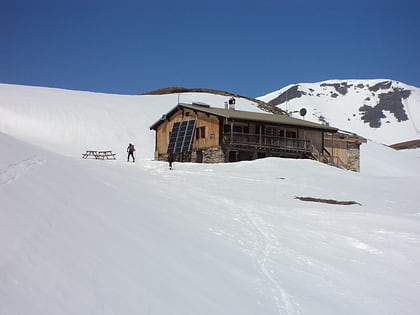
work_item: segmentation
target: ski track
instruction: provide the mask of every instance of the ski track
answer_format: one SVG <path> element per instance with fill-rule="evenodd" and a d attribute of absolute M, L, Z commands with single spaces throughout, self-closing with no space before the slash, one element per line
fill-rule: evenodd
<path fill-rule="evenodd" d="M 269 281 L 272 285 L 271 292 L 272 290 L 272 296 L 276 306 L 280 314 L 301 314 L 297 307 L 292 298 L 282 286 L 280 282 L 274 277 L 272 268 L 270 268 L 270 260 L 276 249 L 279 248 L 280 244 L 276 237 L 270 232 L 273 227 L 254 212 L 256 211 L 250 211 L 247 207 L 239 206 L 227 198 L 223 200 L 231 209 L 239 209 L 242 215 L 249 223 L 251 230 L 256 231 L 262 240 L 256 244 L 254 254 L 257 259 L 257 262 L 263 277 Z"/>
<path fill-rule="evenodd" d="M 270 268 L 270 261 L 275 261 L 272 257 L 276 250 L 280 249 L 280 243 L 276 237 L 271 231 L 274 228 L 260 216 L 254 213 L 259 209 L 249 209 L 249 205 L 239 205 L 227 197 L 216 200 L 208 200 L 219 208 L 224 209 L 226 206 L 220 207 L 217 204 L 224 203 L 229 209 L 236 209 L 235 213 L 231 213 L 230 219 L 234 221 L 239 221 L 246 224 L 248 231 L 244 231 L 251 237 L 243 240 L 239 239 L 224 229 L 208 229 L 214 234 L 236 243 L 249 255 L 256 258 L 258 267 L 259 267 L 262 279 L 266 279 L 271 285 L 271 295 L 279 314 L 284 314 L 297 315 L 301 314 L 296 304 L 293 299 L 282 286 L 280 282 L 275 277 L 273 268 Z M 195 171 L 180 171 L 173 173 L 162 167 L 151 167 L 150 165 L 146 168 L 153 174 L 158 174 L 166 178 L 168 178 L 177 173 L 179 174 L 198 175 Z M 198 176 L 213 176 L 211 168 L 206 175 L 202 173 Z M 232 179 L 237 177 L 228 175 L 225 179 Z M 259 180 L 245 178 L 241 177 L 241 179 L 247 179 L 253 181 Z"/>
<path fill-rule="evenodd" d="M 30 170 L 40 166 L 45 163 L 45 160 L 40 159 L 35 156 L 33 156 L 8 165 L 5 170 L 0 171 L 0 185 L 6 185 L 12 183 L 24 174 Z"/>

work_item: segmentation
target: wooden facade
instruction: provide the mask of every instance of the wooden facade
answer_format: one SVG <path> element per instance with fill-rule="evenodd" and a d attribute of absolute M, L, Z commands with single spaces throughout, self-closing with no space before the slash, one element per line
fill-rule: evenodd
<path fill-rule="evenodd" d="M 175 152 L 175 160 L 180 161 L 212 163 L 233 162 L 244 160 L 252 160 L 265 157 L 273 157 L 310 158 L 333 164 L 338 158 L 328 158 L 334 150 L 329 147 L 329 139 L 326 134 L 331 135 L 337 133 L 338 129 L 297 119 L 284 115 L 280 115 L 257 113 L 218 108 L 195 104 L 178 104 L 149 128 L 156 131 L 155 160 L 166 160 L 172 132 L 175 124 L 193 119 L 195 124 L 190 146 L 183 152 Z M 341 155 L 340 160 L 349 160 Z M 337 148 L 335 152 L 342 154 Z M 337 165 L 345 168 L 347 165 Z"/>
<path fill-rule="evenodd" d="M 360 171 L 360 146 L 362 143 L 366 143 L 366 139 L 357 135 L 356 134 L 342 131 L 335 133 L 326 133 L 324 137 L 325 150 L 328 154 L 327 155 L 334 157 L 335 160 L 333 164 L 335 164 L 340 167 L 355 171 Z"/>

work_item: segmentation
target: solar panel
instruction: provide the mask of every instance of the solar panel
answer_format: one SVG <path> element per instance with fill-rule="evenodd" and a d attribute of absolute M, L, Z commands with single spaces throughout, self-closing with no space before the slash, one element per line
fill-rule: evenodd
<path fill-rule="evenodd" d="M 176 122 L 173 127 L 170 138 L 167 152 L 168 154 L 172 153 L 176 153 L 189 152 L 195 128 L 196 120 L 189 120 L 187 121 Z"/>

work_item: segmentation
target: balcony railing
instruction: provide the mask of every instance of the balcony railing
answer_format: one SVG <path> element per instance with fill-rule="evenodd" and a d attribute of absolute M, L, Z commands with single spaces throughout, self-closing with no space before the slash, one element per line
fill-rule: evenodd
<path fill-rule="evenodd" d="M 337 156 L 332 156 L 324 147 L 323 152 L 325 154 L 321 154 L 316 147 L 312 145 L 311 147 L 312 153 L 312 155 L 314 159 L 323 163 L 335 166 L 340 168 L 347 169 L 348 169 L 347 165 Z"/>
<path fill-rule="evenodd" d="M 223 133 L 223 143 L 226 145 L 242 146 L 253 147 L 257 147 L 265 149 L 272 149 L 290 151 L 300 152 L 305 153 L 311 153 L 311 142 L 308 140 L 303 140 L 294 138 L 290 138 L 275 136 L 271 136 L 259 134 L 240 133 L 234 132 Z"/>

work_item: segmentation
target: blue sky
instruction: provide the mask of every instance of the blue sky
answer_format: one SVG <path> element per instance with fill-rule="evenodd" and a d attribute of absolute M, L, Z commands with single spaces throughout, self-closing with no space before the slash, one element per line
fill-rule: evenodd
<path fill-rule="evenodd" d="M 384 78 L 397 80 L 420 87 L 420 1 L 401 0 L 397 1 L 291 1 L 218 1 L 125 1 L 73 0 L 69 1 L 51 0 L 0 0 L 0 83 L 6 83 L 55 87 L 78 90 L 123 94 L 136 94 L 168 86 L 200 87 L 218 89 L 253 97 L 261 96 L 292 83 L 320 81 L 330 79 L 369 79 Z"/>

